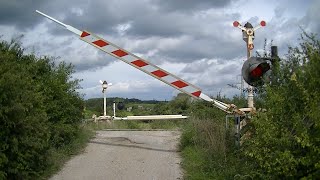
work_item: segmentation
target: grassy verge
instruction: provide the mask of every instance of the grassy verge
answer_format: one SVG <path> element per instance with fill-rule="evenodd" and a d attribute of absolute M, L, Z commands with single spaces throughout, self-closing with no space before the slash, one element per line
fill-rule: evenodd
<path fill-rule="evenodd" d="M 242 177 L 238 178 L 237 174 L 241 174 L 242 169 L 245 168 L 237 155 L 237 149 L 233 146 L 234 142 L 233 136 L 229 129 L 226 129 L 222 118 L 210 119 L 191 118 L 188 122 L 185 123 L 182 129 L 181 145 L 182 167 L 184 170 L 184 178 L 193 180 L 194 179 L 247 179 Z"/>
<path fill-rule="evenodd" d="M 48 179 L 62 169 L 63 165 L 70 159 L 75 155 L 79 154 L 84 151 L 85 147 L 87 146 L 87 142 L 93 137 L 95 133 L 90 129 L 86 127 L 82 127 L 78 133 L 74 141 L 67 146 L 64 147 L 59 149 L 50 149 L 48 154 L 49 160 L 48 160 L 50 165 L 47 169 L 43 174 L 40 179 Z"/>

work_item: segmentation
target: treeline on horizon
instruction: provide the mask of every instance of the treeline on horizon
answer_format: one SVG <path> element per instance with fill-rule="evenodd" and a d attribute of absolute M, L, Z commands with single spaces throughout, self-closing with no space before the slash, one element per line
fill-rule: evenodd
<path fill-rule="evenodd" d="M 107 104 L 110 105 L 114 103 L 112 102 L 121 103 L 133 103 L 150 104 L 155 104 L 165 102 L 169 102 L 165 100 L 164 101 L 160 100 L 142 100 L 135 98 L 131 98 L 113 97 L 107 97 Z M 101 103 L 101 100 L 103 103 L 103 99 L 102 97 L 100 98 L 90 98 L 85 100 L 86 105 L 90 106 L 91 104 L 96 103 Z"/>

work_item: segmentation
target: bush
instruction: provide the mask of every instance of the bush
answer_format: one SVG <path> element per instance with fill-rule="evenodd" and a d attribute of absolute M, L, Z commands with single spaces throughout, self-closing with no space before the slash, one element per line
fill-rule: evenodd
<path fill-rule="evenodd" d="M 282 60 L 280 68 L 277 78 L 273 83 L 266 88 L 265 106 L 267 107 L 267 112 L 259 114 L 253 121 L 255 132 L 250 140 L 242 147 L 244 154 L 249 162 L 254 165 L 253 169 L 250 173 L 255 177 L 271 179 L 298 179 L 302 178 L 315 179 L 320 178 L 320 115 L 319 111 L 320 107 L 320 70 L 320 42 L 313 37 L 303 33 L 302 40 L 300 47 L 289 49 L 288 60 Z"/>
<path fill-rule="evenodd" d="M 181 145 L 183 160 L 183 166 L 186 171 L 185 178 L 190 179 L 320 179 L 320 108 L 320 43 L 315 36 L 304 33 L 302 36 L 302 42 L 299 47 L 293 48 L 289 48 L 289 53 L 286 60 L 278 61 L 273 61 L 273 70 L 270 84 L 260 88 L 259 101 L 259 107 L 266 108 L 268 112 L 259 112 L 252 120 L 250 134 L 240 148 L 234 148 L 234 143 L 233 130 L 224 128 L 223 114 L 218 112 L 205 102 L 196 101 L 190 106 L 191 114 L 195 117 L 187 122 L 183 128 L 183 133 L 181 139 Z M 242 98 L 235 96 L 231 102 L 237 104 L 245 104 Z M 229 102 L 225 98 L 223 102 Z"/>
<path fill-rule="evenodd" d="M 50 165 L 49 156 L 52 149 L 66 146 L 74 140 L 79 128 L 82 116 L 83 102 L 79 95 L 75 90 L 78 86 L 78 80 L 71 81 L 72 66 L 62 63 L 57 66 L 53 63 L 53 59 L 48 57 L 38 58 L 33 55 L 24 55 L 22 46 L 16 41 L 9 42 L 1 41 L 0 46 L 0 124 L 1 128 L 0 135 L 0 179 L 33 179 L 42 175 Z"/>
<path fill-rule="evenodd" d="M 193 116 L 187 120 L 182 128 L 183 131 L 180 142 L 180 148 L 182 151 L 182 155 L 183 159 L 182 166 L 186 171 L 185 176 L 186 179 L 233 179 L 233 177 L 241 171 L 240 163 L 234 144 L 234 136 L 233 126 L 229 126 L 230 128 L 226 129 L 225 124 L 225 114 L 221 111 L 211 106 L 207 106 L 205 102 L 198 101 L 200 102 L 194 102 L 192 110 Z"/>

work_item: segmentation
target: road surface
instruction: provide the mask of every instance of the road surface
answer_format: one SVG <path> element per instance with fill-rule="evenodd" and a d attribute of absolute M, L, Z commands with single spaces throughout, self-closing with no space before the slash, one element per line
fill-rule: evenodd
<path fill-rule="evenodd" d="M 55 180 L 73 180 L 71 179 L 80 180 L 109 180 L 169 180 L 182 179 L 182 172 L 180 168 L 180 164 L 181 160 L 178 152 L 178 144 L 180 136 L 180 131 L 97 131 L 96 137 L 91 140 L 83 153 L 74 157 L 64 165 L 63 169 L 57 174 L 50 179 Z"/>

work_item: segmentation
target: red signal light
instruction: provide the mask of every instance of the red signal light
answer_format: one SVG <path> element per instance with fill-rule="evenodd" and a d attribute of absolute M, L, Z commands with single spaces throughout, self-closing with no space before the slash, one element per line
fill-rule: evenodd
<path fill-rule="evenodd" d="M 265 25 L 266 27 L 266 22 L 265 21 L 261 21 L 260 24 L 260 25 L 264 27 Z"/>
<path fill-rule="evenodd" d="M 242 67 L 242 76 L 247 83 L 252 86 L 256 86 L 260 84 L 263 84 L 264 82 L 263 78 L 266 72 L 271 68 L 268 62 L 262 58 L 256 57 L 252 57 L 245 61 L 245 62 Z"/>
<path fill-rule="evenodd" d="M 234 27 L 238 27 L 240 24 L 238 21 L 234 21 L 233 24 Z"/>
<path fill-rule="evenodd" d="M 257 78 L 262 76 L 263 74 L 263 70 L 261 66 L 258 66 L 250 72 L 250 76 L 254 78 Z"/>

